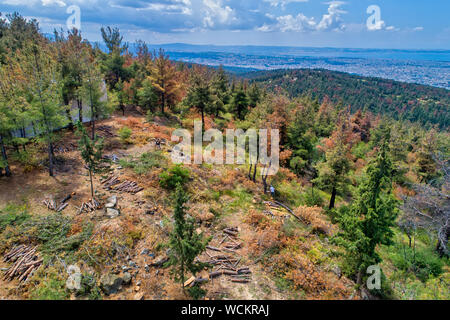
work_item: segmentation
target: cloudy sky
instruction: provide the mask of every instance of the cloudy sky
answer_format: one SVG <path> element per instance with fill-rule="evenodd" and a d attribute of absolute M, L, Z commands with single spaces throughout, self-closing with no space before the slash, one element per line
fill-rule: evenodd
<path fill-rule="evenodd" d="M 0 0 L 0 10 L 3 14 L 17 11 L 24 16 L 38 19 L 43 32 L 50 32 L 55 28 L 67 28 L 67 19 L 77 13 L 79 8 L 82 34 L 92 41 L 100 40 L 100 26 L 118 26 L 125 35 L 126 40 L 131 42 L 140 39 L 156 44 L 180 42 L 198 44 L 235 45 L 275 45 L 332 47 L 426 49 L 450 49 L 450 0 L 352 0 L 338 1 L 302 0 L 106 0 Z M 77 19 L 68 19 L 73 23 Z"/>

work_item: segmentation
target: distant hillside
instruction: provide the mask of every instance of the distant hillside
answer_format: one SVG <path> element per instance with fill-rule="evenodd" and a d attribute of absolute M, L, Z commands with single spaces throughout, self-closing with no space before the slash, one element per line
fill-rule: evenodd
<path fill-rule="evenodd" d="M 441 128 L 448 128 L 450 124 L 450 90 L 422 85 L 412 84 L 377 78 L 369 78 L 338 72 L 325 70 L 297 69 L 295 70 L 283 70 L 263 71 L 248 73 L 241 76 L 257 82 L 261 83 L 269 89 L 280 87 L 286 90 L 291 97 L 307 94 L 322 100 L 326 95 L 335 103 L 341 102 L 345 105 L 350 105 L 352 112 L 362 109 L 370 111 L 375 114 L 383 114 L 391 116 L 396 119 L 408 120 L 421 123 L 428 126 L 436 124 Z"/>

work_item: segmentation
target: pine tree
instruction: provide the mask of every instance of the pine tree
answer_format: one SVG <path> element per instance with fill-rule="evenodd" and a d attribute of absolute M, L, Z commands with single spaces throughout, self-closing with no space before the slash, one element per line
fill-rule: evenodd
<path fill-rule="evenodd" d="M 95 136 L 95 123 L 100 117 L 108 114 L 108 105 L 104 98 L 103 83 L 103 79 L 100 70 L 96 61 L 90 50 L 84 50 L 83 55 L 83 61 L 85 65 L 85 71 L 83 77 L 82 92 L 84 99 L 89 105 L 91 122 L 91 139 L 94 140 Z"/>
<path fill-rule="evenodd" d="M 248 111 L 248 108 L 249 104 L 247 95 L 244 89 L 244 87 L 242 83 L 241 83 L 233 95 L 233 98 L 231 104 L 232 110 L 234 111 L 237 116 L 238 120 L 243 120 Z"/>
<path fill-rule="evenodd" d="M 48 144 L 49 175 L 54 176 L 54 152 L 53 147 L 55 140 L 55 136 L 54 131 L 66 125 L 68 120 L 63 114 L 64 107 L 61 106 L 62 96 L 62 83 L 57 67 L 55 53 L 53 49 L 46 41 L 42 40 L 31 44 L 16 55 L 15 60 L 18 72 L 17 76 L 21 81 L 21 86 L 19 90 L 25 91 L 27 99 L 25 102 L 28 104 L 39 133 L 41 133 L 41 138 Z"/>
<path fill-rule="evenodd" d="M 388 145 L 389 136 L 387 136 L 382 144 L 377 158 L 369 164 L 365 176 L 358 189 L 356 199 L 350 207 L 343 207 L 340 211 L 337 219 L 340 225 L 341 231 L 336 239 L 338 243 L 342 244 L 347 250 L 346 261 L 349 272 L 353 275 L 357 275 L 357 281 L 360 285 L 363 280 L 363 276 L 369 266 L 379 263 L 381 259 L 376 251 L 377 245 L 390 245 L 394 234 L 392 230 L 398 213 L 397 206 L 398 202 L 394 197 L 392 193 L 392 175 L 393 169 L 391 161 L 388 154 L 389 150 Z"/>
<path fill-rule="evenodd" d="M 335 205 L 335 201 L 339 190 L 344 191 L 350 182 L 349 178 L 347 176 L 352 164 L 351 160 L 352 158 L 351 150 L 352 146 L 355 141 L 355 137 L 348 122 L 344 119 L 345 115 L 338 124 L 336 129 L 330 138 L 324 139 L 324 146 L 320 148 L 325 152 L 325 161 L 318 164 L 315 167 L 318 173 L 318 177 L 312 181 L 323 188 L 328 189 L 331 193 L 329 209 L 333 209 Z"/>
<path fill-rule="evenodd" d="M 205 249 L 210 239 L 205 239 L 202 234 L 198 234 L 195 229 L 194 219 L 190 217 L 186 217 L 186 205 L 188 198 L 181 184 L 177 184 L 175 195 L 174 210 L 173 216 L 174 224 L 170 237 L 169 246 L 171 250 L 167 265 L 172 267 L 172 271 L 176 281 L 180 281 L 184 290 L 184 285 L 186 273 L 190 272 L 194 275 L 205 267 L 206 264 L 195 260 Z"/>
<path fill-rule="evenodd" d="M 178 73 L 166 54 L 165 54 L 163 50 L 161 49 L 158 56 L 155 58 L 153 63 L 149 65 L 150 71 L 150 75 L 149 79 L 152 83 L 159 97 L 159 102 L 162 114 L 164 115 L 166 106 L 173 107 L 176 103 L 179 97 L 179 85 L 177 81 L 177 75 Z"/>
<path fill-rule="evenodd" d="M 202 121 L 202 128 L 206 127 L 205 126 L 205 114 L 215 114 L 214 106 L 215 107 L 210 84 L 208 80 L 208 76 L 206 70 L 194 70 L 191 79 L 191 85 L 188 91 L 187 96 L 185 100 L 186 105 L 197 110 L 201 113 Z"/>
<path fill-rule="evenodd" d="M 103 144 L 103 140 L 95 136 L 94 139 L 90 139 L 88 134 L 84 126 L 79 121 L 77 124 L 77 133 L 80 138 L 78 143 L 81 156 L 87 167 L 89 171 L 90 182 L 91 188 L 91 195 L 93 200 L 95 196 L 93 182 L 93 175 L 95 171 L 100 163 L 102 158 Z"/>

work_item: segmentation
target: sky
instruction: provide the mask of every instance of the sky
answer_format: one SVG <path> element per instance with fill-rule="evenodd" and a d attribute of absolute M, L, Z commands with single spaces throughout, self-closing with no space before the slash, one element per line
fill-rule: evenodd
<path fill-rule="evenodd" d="M 83 36 L 92 41 L 101 41 L 100 28 L 104 26 L 118 27 L 123 34 L 126 41 L 132 42 L 140 39 L 153 44 L 179 43 L 221 45 L 247 45 L 317 47 L 410 49 L 443 49 L 450 50 L 450 0 L 352 0 L 338 1 L 302 0 L 141 0 L 0 0 L 0 11 L 3 15 L 16 11 L 25 17 L 38 19 L 42 32 L 50 33 L 55 29 L 77 27 L 81 29 Z"/>

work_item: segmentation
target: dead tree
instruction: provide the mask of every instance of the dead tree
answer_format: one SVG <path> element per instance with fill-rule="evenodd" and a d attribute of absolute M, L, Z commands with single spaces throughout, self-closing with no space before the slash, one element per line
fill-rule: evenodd
<path fill-rule="evenodd" d="M 450 233 L 450 169 L 449 162 L 438 159 L 437 160 L 443 174 L 442 181 L 438 186 L 434 186 L 427 184 L 421 184 L 413 186 L 417 195 L 410 197 L 404 197 L 404 203 L 403 208 L 404 214 L 399 223 L 401 227 L 405 230 L 411 242 L 411 231 L 417 228 L 422 228 L 431 232 L 437 236 L 437 245 L 436 249 L 441 256 L 449 255 L 448 246 L 448 241 Z"/>

